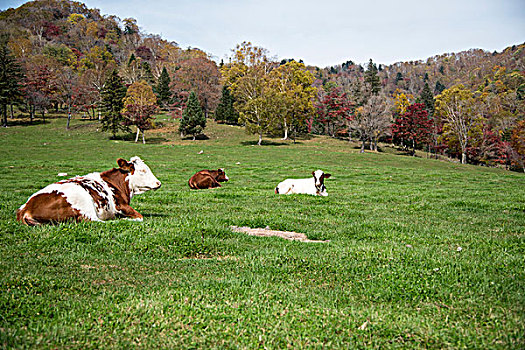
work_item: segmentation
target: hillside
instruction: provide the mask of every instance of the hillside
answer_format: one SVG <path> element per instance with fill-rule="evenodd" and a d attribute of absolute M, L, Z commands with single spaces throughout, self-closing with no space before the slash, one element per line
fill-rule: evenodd
<path fill-rule="evenodd" d="M 264 83 L 257 87 L 266 121 L 247 122 L 246 116 L 254 113 L 244 108 L 248 105 L 236 90 L 232 94 L 230 110 L 233 124 L 242 124 L 249 132 L 287 136 L 291 133 L 323 134 L 333 137 L 345 137 L 361 142 L 362 148 L 375 149 L 379 141 L 392 143 L 408 152 L 424 151 L 474 164 L 500 166 L 521 171 L 525 169 L 525 44 L 516 44 L 500 52 L 488 52 L 477 49 L 435 56 L 421 61 L 401 62 L 387 66 L 370 61 L 366 67 L 354 64 L 351 60 L 334 67 L 306 67 L 292 59 L 268 63 L 267 75 L 256 78 Z M 32 122 L 39 115 L 43 120 L 49 110 L 90 116 L 94 119 L 105 114 L 102 93 L 110 73 L 116 72 L 126 87 L 144 80 L 157 95 L 157 105 L 180 118 L 191 90 L 196 93 L 204 113 L 209 118 L 213 118 L 225 91 L 239 84 L 228 79 L 243 79 L 251 63 L 238 62 L 241 74 L 224 75 L 235 65 L 235 57 L 228 63 L 216 64 L 205 51 L 197 49 L 181 49 L 177 44 L 139 30 L 135 19 L 103 14 L 81 3 L 67 0 L 43 0 L 28 2 L 16 9 L 9 9 L 0 13 L 1 41 L 20 71 L 20 76 L 8 80 L 12 90 L 1 99 L 3 124 L 8 125 L 8 113 L 12 118 L 18 113 Z M 285 75 L 273 74 L 283 67 L 296 70 L 294 76 L 304 75 L 303 83 L 294 82 L 288 91 L 277 91 L 276 86 L 283 85 Z M 407 124 L 409 107 L 421 119 Z M 450 104 L 457 99 L 461 110 L 451 114 Z M 302 94 L 304 101 L 298 98 L 292 94 Z M 235 50 L 242 50 L 243 42 Z"/>

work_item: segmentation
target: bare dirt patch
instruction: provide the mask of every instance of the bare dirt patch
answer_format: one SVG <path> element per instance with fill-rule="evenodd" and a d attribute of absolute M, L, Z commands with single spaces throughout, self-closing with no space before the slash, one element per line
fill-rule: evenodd
<path fill-rule="evenodd" d="M 266 237 L 275 236 L 283 238 L 289 240 L 295 240 L 303 242 L 314 243 L 326 243 L 330 241 L 312 240 L 308 239 L 306 235 L 303 233 L 294 232 L 290 231 L 282 231 L 272 230 L 268 228 L 253 228 L 245 227 L 231 226 L 232 231 L 237 232 L 245 233 L 249 235 L 254 236 Z"/>

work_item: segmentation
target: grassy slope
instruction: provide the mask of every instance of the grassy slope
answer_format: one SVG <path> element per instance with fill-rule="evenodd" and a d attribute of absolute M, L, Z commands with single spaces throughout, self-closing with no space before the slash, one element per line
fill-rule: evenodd
<path fill-rule="evenodd" d="M 0 346 L 31 347 L 121 347 L 136 344 L 144 347 L 271 348 L 319 346 L 340 347 L 508 348 L 525 346 L 525 243 L 525 178 L 523 174 L 387 154 L 358 153 L 345 142 L 318 137 L 294 145 L 274 139 L 263 147 L 254 146 L 254 139 L 235 127 L 211 124 L 208 128 L 209 141 L 180 141 L 173 126 L 148 135 L 151 145 L 109 140 L 90 122 L 74 120 L 70 131 L 64 130 L 65 120 L 59 119 L 45 125 L 0 129 L 4 157 L 0 164 Z M 58 179 L 57 173 L 81 174 L 113 168 L 116 158 L 140 155 L 163 183 L 161 190 L 134 197 L 132 205 L 146 217 L 143 224 L 121 220 L 103 224 L 87 223 L 28 228 L 16 223 L 14 212 L 33 192 Z M 275 196 L 272 188 L 285 177 L 305 177 L 318 167 L 334 175 L 326 183 L 330 196 L 326 198 L 306 196 Z M 258 238 L 230 232 L 229 225 L 273 228 L 307 233 L 309 238 L 330 240 L 329 244 L 308 244 L 273 238 Z M 231 180 L 218 190 L 190 191 L 186 181 L 198 169 L 224 167 Z"/>

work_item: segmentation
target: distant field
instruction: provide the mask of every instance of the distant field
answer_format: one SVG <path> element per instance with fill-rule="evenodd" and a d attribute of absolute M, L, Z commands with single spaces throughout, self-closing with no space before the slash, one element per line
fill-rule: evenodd
<path fill-rule="evenodd" d="M 241 128 L 209 123 L 206 141 L 181 140 L 170 121 L 163 121 L 163 129 L 146 133 L 147 145 L 124 140 L 109 140 L 94 121 L 73 120 L 71 130 L 65 131 L 65 119 L 50 119 L 46 125 L 18 126 L 0 130 L 2 153 L 0 174 L 0 347 L 5 348 L 310 348 L 525 348 L 525 175 L 502 170 L 380 153 L 359 154 L 348 142 L 316 136 L 293 143 L 272 138 L 259 148 L 254 136 L 245 135 Z M 104 223 L 66 224 L 27 228 L 15 221 L 15 211 L 34 192 L 58 179 L 57 174 L 64 171 L 72 176 L 114 168 L 118 157 L 128 158 L 139 154 L 163 183 L 161 190 L 134 197 L 131 205 L 145 216 L 142 223 L 121 220 Z M 330 197 L 278 196 L 272 192 L 277 183 L 288 177 L 307 177 L 317 168 L 333 174 L 326 184 Z M 191 191 L 186 182 L 197 169 L 224 167 L 230 179 L 221 189 Z M 303 243 L 274 238 L 253 237 L 230 231 L 232 225 L 301 232 L 311 239 L 330 240 L 326 243 Z"/>

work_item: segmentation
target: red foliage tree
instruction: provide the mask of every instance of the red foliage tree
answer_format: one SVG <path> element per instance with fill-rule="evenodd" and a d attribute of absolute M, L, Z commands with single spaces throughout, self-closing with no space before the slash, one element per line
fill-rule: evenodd
<path fill-rule="evenodd" d="M 43 120 L 45 121 L 45 114 L 46 110 L 52 103 L 58 90 L 56 82 L 56 78 L 52 72 L 46 64 L 36 64 L 27 66 L 26 72 L 25 93 L 30 109 L 31 122 L 33 119 L 35 110 L 37 109 L 41 111 Z"/>
<path fill-rule="evenodd" d="M 409 106 L 404 114 L 397 116 L 394 123 L 392 125 L 392 134 L 394 141 L 412 149 L 414 155 L 417 147 L 427 144 L 431 141 L 431 136 L 433 129 L 433 120 L 429 117 L 424 104 L 416 103 Z"/>
<path fill-rule="evenodd" d="M 334 137 L 338 127 L 344 125 L 345 121 L 351 119 L 352 104 L 349 99 L 346 92 L 345 94 L 340 87 L 332 87 L 325 95 L 321 97 L 319 101 L 315 106 L 317 110 L 317 121 L 325 126 L 325 133 L 333 137 Z M 311 121 L 309 124 L 309 128 L 311 128 Z"/>
<path fill-rule="evenodd" d="M 481 140 L 472 146 L 467 148 L 467 154 L 472 163 L 493 166 L 497 164 L 505 164 L 507 159 L 507 149 L 506 145 L 502 140 L 500 134 L 499 134 L 486 126 L 483 130 L 483 134 Z"/>
<path fill-rule="evenodd" d="M 510 154 L 511 164 L 514 167 L 520 167 L 525 173 L 525 119 L 517 122 L 517 124 L 513 130 L 511 138 L 510 147 L 508 147 L 508 153 Z"/>

